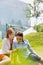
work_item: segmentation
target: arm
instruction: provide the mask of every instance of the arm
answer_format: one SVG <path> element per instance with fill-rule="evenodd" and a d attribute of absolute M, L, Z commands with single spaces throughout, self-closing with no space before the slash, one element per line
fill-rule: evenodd
<path fill-rule="evenodd" d="M 28 46 L 27 47 L 31 53 L 34 53 L 34 51 L 30 45 L 28 41 L 27 40 Z"/>
<path fill-rule="evenodd" d="M 0 65 L 4 65 L 6 63 L 10 63 L 11 61 L 11 59 L 9 57 L 5 56 L 4 57 L 0 63 Z"/>
<path fill-rule="evenodd" d="M 32 48 L 28 40 L 27 41 L 27 47 L 30 52 L 36 54 L 36 53 Z"/>
<path fill-rule="evenodd" d="M 37 54 L 32 48 L 29 43 L 28 41 L 28 48 L 30 52 L 35 54 L 39 56 L 41 56 Z"/>
<path fill-rule="evenodd" d="M 2 45 L 2 50 L 4 54 L 10 54 L 11 51 L 9 50 L 8 41 L 5 39 L 4 38 Z"/>

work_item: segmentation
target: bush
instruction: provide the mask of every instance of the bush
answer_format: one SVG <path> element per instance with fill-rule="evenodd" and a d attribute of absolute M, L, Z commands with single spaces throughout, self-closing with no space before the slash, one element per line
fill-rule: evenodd
<path fill-rule="evenodd" d="M 40 24 L 33 27 L 33 28 L 37 30 L 37 32 L 43 32 L 43 24 Z"/>

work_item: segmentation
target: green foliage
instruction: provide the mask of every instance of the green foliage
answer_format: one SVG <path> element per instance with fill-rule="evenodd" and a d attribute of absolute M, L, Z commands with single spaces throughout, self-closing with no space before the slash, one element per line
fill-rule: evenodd
<path fill-rule="evenodd" d="M 0 49 L 2 46 L 2 39 L 0 39 Z"/>
<path fill-rule="evenodd" d="M 43 24 L 40 24 L 33 27 L 33 28 L 37 30 L 37 32 L 43 32 Z"/>
<path fill-rule="evenodd" d="M 39 5 L 42 1 L 43 2 L 42 0 L 34 0 L 33 5 L 30 3 L 29 3 L 27 8 L 26 11 L 26 16 L 28 19 L 32 17 L 34 17 L 38 18 L 42 12 L 43 11 L 39 10 Z"/>
<path fill-rule="evenodd" d="M 28 7 L 25 11 L 26 15 L 26 18 L 29 18 L 27 19 L 31 18 L 31 11 Z"/>

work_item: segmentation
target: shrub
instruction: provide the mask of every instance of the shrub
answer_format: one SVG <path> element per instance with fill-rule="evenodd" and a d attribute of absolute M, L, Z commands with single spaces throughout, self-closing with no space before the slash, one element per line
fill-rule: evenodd
<path fill-rule="evenodd" d="M 37 30 L 37 32 L 43 32 L 43 24 L 40 24 L 33 27 L 33 28 Z"/>

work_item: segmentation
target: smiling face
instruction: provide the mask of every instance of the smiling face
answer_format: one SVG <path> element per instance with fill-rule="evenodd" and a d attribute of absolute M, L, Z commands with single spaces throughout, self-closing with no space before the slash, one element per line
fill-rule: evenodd
<path fill-rule="evenodd" d="M 16 36 L 16 38 L 18 42 L 18 43 L 22 43 L 23 41 L 23 37 L 19 36 Z"/>
<path fill-rule="evenodd" d="M 13 31 L 10 35 L 9 33 L 9 39 L 12 40 L 14 39 L 14 34 Z"/>
<path fill-rule="evenodd" d="M 10 27 L 7 31 L 6 36 L 6 38 L 9 38 L 9 40 L 13 40 L 14 38 L 14 30 L 11 28 Z"/>

